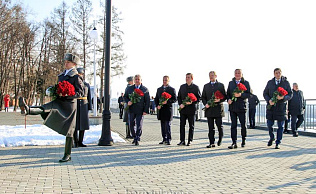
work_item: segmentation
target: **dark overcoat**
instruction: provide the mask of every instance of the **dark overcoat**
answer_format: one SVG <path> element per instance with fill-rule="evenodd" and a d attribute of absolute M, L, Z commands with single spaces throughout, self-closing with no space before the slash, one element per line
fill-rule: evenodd
<path fill-rule="evenodd" d="M 72 69 L 65 77 L 65 72 L 57 76 L 59 82 L 63 81 L 67 81 L 73 85 L 75 89 L 75 95 L 70 97 L 71 96 L 65 97 L 60 97 L 55 100 L 43 105 L 44 111 L 41 115 L 44 120 L 44 125 L 52 129 L 58 133 L 64 135 L 68 137 L 73 137 L 74 133 L 76 122 L 77 98 L 83 96 L 83 88 L 84 86 L 82 78 L 80 78 L 76 69 Z"/>
<path fill-rule="evenodd" d="M 175 89 L 169 85 L 165 87 L 163 86 L 162 86 L 157 89 L 156 95 L 154 100 L 157 107 L 159 104 L 159 100 L 163 92 L 166 92 L 170 94 L 171 96 L 171 97 L 167 102 L 166 104 L 162 106 L 160 110 L 158 110 L 157 115 L 158 120 L 169 121 L 171 121 L 173 118 L 173 108 L 172 104 L 176 102 L 177 98 Z"/>
<path fill-rule="evenodd" d="M 84 93 L 83 97 L 87 99 L 77 99 L 77 113 L 76 126 L 76 130 L 89 130 L 89 114 L 88 116 L 89 110 L 92 110 L 91 93 L 90 89 L 90 85 L 88 83 L 84 82 Z"/>
<path fill-rule="evenodd" d="M 236 112 L 245 113 L 247 110 L 247 100 L 250 96 L 250 90 L 251 90 L 249 82 L 247 81 L 243 78 L 241 78 L 240 83 L 242 83 L 248 89 L 242 93 L 240 98 L 239 96 L 237 99 L 238 100 L 231 102 L 233 103 L 229 105 L 229 111 Z M 227 90 L 227 100 L 232 99 L 234 90 L 235 90 L 237 86 L 236 80 L 234 77 L 231 82 L 230 80 Z"/>
<path fill-rule="evenodd" d="M 287 101 L 291 99 L 292 97 L 292 91 L 289 82 L 288 82 L 286 77 L 282 76 L 281 80 L 279 85 L 276 85 L 276 83 L 275 78 L 273 78 L 267 82 L 267 84 L 263 92 L 263 96 L 267 104 L 266 115 L 266 119 L 271 120 L 283 121 L 287 119 L 286 111 L 287 105 Z M 273 93 L 278 90 L 276 89 L 279 87 L 281 87 L 287 91 L 288 93 L 282 100 L 278 100 L 275 106 L 272 106 L 269 110 L 268 108 L 269 102 L 272 98 L 273 97 Z"/>
<path fill-rule="evenodd" d="M 293 94 L 292 98 L 288 101 L 288 108 L 290 115 L 295 116 L 299 115 L 303 115 L 305 110 L 305 106 L 303 92 L 300 90 L 297 91 L 293 90 L 292 89 Z"/>
<path fill-rule="evenodd" d="M 127 103 L 124 103 L 124 107 L 123 118 L 123 122 L 128 122 L 128 112 L 129 112 L 127 108 Z M 125 91 L 124 95 L 127 91 L 128 87 L 133 86 L 128 84 L 125 90 Z M 125 102 L 125 98 L 123 97 L 124 102 Z"/>
<path fill-rule="evenodd" d="M 143 114 L 143 112 L 149 114 L 149 110 L 150 98 L 149 92 L 147 88 L 141 84 L 139 89 L 144 93 L 144 96 L 141 97 L 140 102 L 135 103 L 130 106 L 129 107 L 129 111 L 130 113 L 134 113 L 138 115 Z M 129 94 L 131 94 L 133 93 L 135 88 L 136 88 L 135 85 L 131 85 L 133 86 L 128 87 L 124 95 L 125 102 L 128 103 L 129 100 L 130 102 Z"/>
<path fill-rule="evenodd" d="M 201 94 L 198 86 L 192 83 L 190 86 L 187 84 L 185 84 L 181 85 L 179 90 L 177 100 L 178 98 L 178 104 L 181 105 L 183 101 L 188 95 L 188 93 L 193 93 L 196 97 L 197 99 L 198 100 L 189 105 L 186 105 L 180 112 L 180 114 L 193 115 L 195 115 L 196 111 L 196 104 L 198 104 L 201 98 Z"/>
<path fill-rule="evenodd" d="M 119 109 L 125 108 L 124 107 L 123 103 L 122 105 L 121 102 L 125 102 L 124 99 L 124 97 L 120 96 L 118 99 Z"/>
<path fill-rule="evenodd" d="M 220 100 L 221 101 L 216 103 L 217 105 L 213 107 L 209 107 L 208 109 L 205 109 L 205 117 L 224 117 L 225 115 L 223 103 L 226 99 L 226 93 L 224 85 L 216 80 L 215 84 L 208 83 L 204 85 L 203 91 L 202 94 L 202 101 L 204 105 L 204 107 L 211 98 L 216 91 L 220 91 L 224 96 L 224 98 Z"/>
<path fill-rule="evenodd" d="M 260 102 L 257 96 L 253 94 L 252 93 L 248 99 L 249 109 L 256 109 L 256 107 Z"/>

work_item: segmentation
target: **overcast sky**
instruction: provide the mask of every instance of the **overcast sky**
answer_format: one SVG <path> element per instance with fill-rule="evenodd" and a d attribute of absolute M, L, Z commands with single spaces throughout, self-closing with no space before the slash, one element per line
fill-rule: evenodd
<path fill-rule="evenodd" d="M 113 97 L 125 89 L 126 85 L 125 78 L 130 75 L 141 74 L 143 79 L 143 84 L 149 88 L 150 94 L 154 96 L 158 87 L 162 85 L 162 78 L 165 74 L 170 76 L 170 85 L 178 90 L 181 84 L 185 83 L 185 74 L 189 72 L 194 73 L 194 83 L 200 87 L 201 93 L 204 85 L 209 81 L 208 72 L 214 69 L 217 73 L 219 81 L 227 87 L 229 81 L 234 77 L 234 69 L 239 68 L 243 69 L 245 79 L 249 81 L 254 92 L 261 100 L 263 90 L 268 80 L 273 78 L 273 68 L 280 67 L 290 83 L 297 82 L 307 98 L 316 99 L 316 94 L 312 80 L 315 76 L 316 52 L 316 0 L 227 0 L 223 1 L 201 0 L 112 0 L 113 4 L 121 11 L 123 20 L 121 27 L 124 32 L 123 40 L 125 44 L 124 49 L 128 58 L 126 63 L 127 67 L 123 76 L 113 79 L 112 90 Z M 61 4 L 61 0 L 25 0 L 24 5 L 32 9 L 37 18 L 47 17 L 54 8 Z M 95 13 L 98 9 L 98 0 L 93 0 Z M 70 0 L 66 2 L 71 5 L 74 0 Z"/>

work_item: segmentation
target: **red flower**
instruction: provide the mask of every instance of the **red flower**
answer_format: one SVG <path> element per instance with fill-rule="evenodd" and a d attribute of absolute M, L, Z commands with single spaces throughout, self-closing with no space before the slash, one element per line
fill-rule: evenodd
<path fill-rule="evenodd" d="M 67 81 L 61 81 L 63 82 L 59 82 L 57 85 L 57 93 L 58 95 L 63 97 L 68 96 L 74 96 L 75 94 L 75 90 L 74 86 Z"/>
<path fill-rule="evenodd" d="M 217 106 L 217 102 L 216 104 L 215 99 L 220 99 L 220 100 L 224 99 L 224 95 L 218 90 L 214 93 L 213 94 L 210 100 L 207 101 L 207 103 L 210 107 L 214 107 Z M 206 107 L 205 107 L 201 110 L 206 110 Z"/>
<path fill-rule="evenodd" d="M 215 93 L 215 97 L 216 99 L 220 99 L 220 100 L 224 99 L 224 96 L 218 89 Z"/>
<path fill-rule="evenodd" d="M 288 94 L 288 93 L 284 88 L 280 87 L 279 87 L 276 89 L 278 90 L 273 93 L 273 97 L 271 99 L 272 103 L 273 101 L 274 103 L 273 107 L 274 106 L 276 106 L 277 100 L 278 102 L 277 96 L 284 96 Z M 270 109 L 272 108 L 272 104 L 271 106 L 270 103 L 267 108 Z"/>
<path fill-rule="evenodd" d="M 247 90 L 246 86 L 244 84 L 240 83 L 238 84 L 237 85 L 237 86 L 234 90 L 232 96 L 232 100 L 235 101 L 237 100 L 237 96 L 236 98 L 234 94 L 237 93 L 242 93 Z"/>
<path fill-rule="evenodd" d="M 134 88 L 134 92 L 135 92 L 140 96 L 144 96 L 144 92 L 143 94 L 142 90 L 136 88 L 135 90 Z"/>
<path fill-rule="evenodd" d="M 159 106 L 163 107 L 161 106 L 163 106 L 163 102 L 167 101 L 172 97 L 169 93 L 165 92 L 164 91 L 161 95 L 160 99 L 159 100 Z"/>
<path fill-rule="evenodd" d="M 190 103 L 197 101 L 197 100 L 196 96 L 192 93 L 188 93 L 188 95 L 183 101 L 182 103 L 185 107 L 187 104 L 185 103 L 190 102 L 192 102 Z M 179 108 L 178 110 L 180 111 L 183 109 Z"/>

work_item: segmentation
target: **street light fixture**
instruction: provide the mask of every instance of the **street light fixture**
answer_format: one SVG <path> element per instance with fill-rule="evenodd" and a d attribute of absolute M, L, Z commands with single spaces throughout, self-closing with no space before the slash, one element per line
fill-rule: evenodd
<path fill-rule="evenodd" d="M 106 0 L 106 25 L 105 46 L 104 50 L 105 54 L 105 59 L 104 64 L 105 68 L 104 81 L 104 108 L 102 116 L 103 121 L 102 126 L 102 132 L 101 137 L 98 144 L 100 146 L 109 146 L 113 145 L 113 140 L 111 136 L 110 122 L 111 118 L 110 105 L 110 76 L 111 54 L 111 26 L 112 19 L 111 15 L 112 9 L 112 0 Z"/>
<path fill-rule="evenodd" d="M 90 33 L 90 37 L 94 42 L 94 90 L 93 107 L 94 107 L 93 116 L 97 117 L 97 93 L 96 76 L 96 58 L 95 60 L 96 52 L 96 44 L 98 40 L 98 33 L 96 27 L 94 27 L 94 28 Z"/>

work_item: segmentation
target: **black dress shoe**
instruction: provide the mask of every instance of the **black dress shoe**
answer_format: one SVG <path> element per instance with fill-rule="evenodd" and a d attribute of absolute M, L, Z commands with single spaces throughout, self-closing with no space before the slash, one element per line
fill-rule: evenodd
<path fill-rule="evenodd" d="M 167 145 L 171 145 L 170 141 L 168 141 L 164 143 Z"/>
<path fill-rule="evenodd" d="M 218 146 L 221 146 L 222 142 L 222 139 L 219 139 L 217 143 Z"/>
<path fill-rule="evenodd" d="M 286 128 L 283 132 L 284 134 L 288 134 L 289 132 Z"/>
<path fill-rule="evenodd" d="M 231 144 L 233 145 L 227 147 L 230 149 L 234 149 L 238 148 L 237 145 L 238 144 Z"/>
<path fill-rule="evenodd" d="M 246 139 L 242 139 L 241 147 L 245 147 L 245 143 Z"/>
<path fill-rule="evenodd" d="M 298 133 L 297 132 L 293 132 L 293 137 L 298 137 Z"/>
<path fill-rule="evenodd" d="M 139 144 L 139 142 L 137 141 L 135 141 L 135 146 L 138 146 Z"/>
<path fill-rule="evenodd" d="M 135 140 L 133 140 L 132 143 L 133 145 L 135 142 Z"/>
<path fill-rule="evenodd" d="M 275 139 L 270 139 L 268 142 L 267 146 L 271 146 L 273 143 L 274 140 L 275 142 Z"/>
<path fill-rule="evenodd" d="M 186 146 L 190 146 L 191 142 L 189 140 Z"/>
<path fill-rule="evenodd" d="M 280 149 L 279 144 L 276 144 L 275 149 Z"/>
<path fill-rule="evenodd" d="M 61 162 L 66 162 L 71 161 L 71 159 L 70 155 L 66 155 L 60 160 L 58 161 Z"/>
<path fill-rule="evenodd" d="M 206 147 L 206 148 L 210 148 L 215 147 L 215 144 L 211 144 L 207 146 Z"/>
<path fill-rule="evenodd" d="M 164 144 L 165 142 L 166 141 L 163 141 L 159 142 L 159 144 Z"/>
<path fill-rule="evenodd" d="M 78 147 L 86 147 L 88 146 L 82 143 L 78 143 Z"/>
<path fill-rule="evenodd" d="M 182 141 L 177 144 L 178 146 L 185 145 L 185 141 Z"/>

